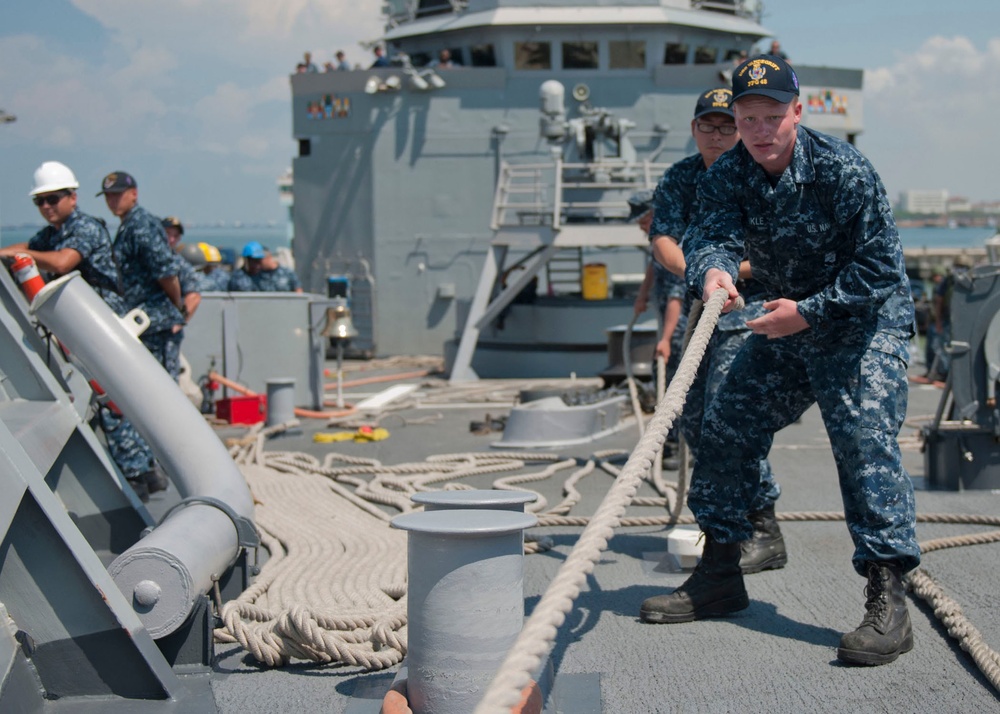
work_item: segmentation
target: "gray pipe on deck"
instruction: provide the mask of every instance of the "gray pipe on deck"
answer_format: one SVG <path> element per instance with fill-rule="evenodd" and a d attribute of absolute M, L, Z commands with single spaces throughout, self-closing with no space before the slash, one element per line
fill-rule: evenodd
<path fill-rule="evenodd" d="M 184 499 L 210 499 L 215 505 L 195 500 L 169 514 L 159 526 L 113 561 L 108 570 L 153 638 L 160 638 L 176 630 L 187 618 L 197 597 L 212 588 L 212 575 L 222 575 L 239 554 L 240 538 L 234 516 L 252 523 L 253 501 L 244 478 L 216 434 L 162 366 L 127 327 L 128 317 L 121 321 L 76 271 L 43 287 L 31 304 L 31 310 L 102 387 L 148 442 L 158 460 Z M 141 312 L 132 319 L 133 324 L 147 319 Z"/>

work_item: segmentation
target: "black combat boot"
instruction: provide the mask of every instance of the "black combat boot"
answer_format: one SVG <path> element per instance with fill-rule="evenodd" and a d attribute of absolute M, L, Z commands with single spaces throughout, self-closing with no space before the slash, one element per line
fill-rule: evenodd
<path fill-rule="evenodd" d="M 142 503 L 147 503 L 150 498 L 149 491 L 144 476 L 142 475 L 132 478 L 127 478 L 127 481 Z"/>
<path fill-rule="evenodd" d="M 837 653 L 839 659 L 844 662 L 863 665 L 879 665 L 893 662 L 900 654 L 910 651 L 913 646 L 912 628 L 907 610 L 901 571 L 897 564 L 890 562 L 868 562 L 866 566 L 868 581 L 865 591 L 866 597 L 866 614 L 859 628 L 842 636 Z"/>
<path fill-rule="evenodd" d="M 750 540 L 741 543 L 741 553 L 740 566 L 743 574 L 750 574 L 770 569 L 781 569 L 787 564 L 787 555 L 783 538 L 775 514 L 774 507 L 770 506 L 764 509 L 750 513 L 748 517 L 753 526 L 753 534 Z"/>
<path fill-rule="evenodd" d="M 740 543 L 727 544 L 717 543 L 706 532 L 702 558 L 688 579 L 672 593 L 653 597 L 644 601 L 639 614 L 643 621 L 653 623 L 680 623 L 708 617 L 721 616 L 745 609 L 750 605 L 739 566 L 740 554 Z"/>
<path fill-rule="evenodd" d="M 157 467 L 155 467 L 143 473 L 140 478 L 144 480 L 149 494 L 164 491 L 169 487 L 169 481 L 165 474 Z"/>

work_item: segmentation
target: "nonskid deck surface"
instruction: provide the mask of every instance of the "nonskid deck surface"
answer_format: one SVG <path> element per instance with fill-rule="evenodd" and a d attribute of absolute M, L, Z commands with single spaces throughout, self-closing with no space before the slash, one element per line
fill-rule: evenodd
<path fill-rule="evenodd" d="M 618 529 L 559 632 L 547 668 L 552 691 L 545 712 L 800 712 L 997 711 L 1000 697 L 925 604 L 909 596 L 916 648 L 889 666 L 869 668 L 846 667 L 835 659 L 840 634 L 857 626 L 863 615 L 865 581 L 850 566 L 851 542 L 843 521 L 782 522 L 789 557 L 786 568 L 747 576 L 750 608 L 729 618 L 676 625 L 647 625 L 637 619 L 641 600 L 679 585 L 687 575 L 661 567 L 666 541 L 662 526 Z M 510 409 L 502 400 L 526 384 L 492 381 L 458 392 L 433 377 L 409 380 L 421 384 L 410 407 L 382 419 L 389 436 L 382 441 L 315 443 L 312 435 L 337 431 L 324 420 L 305 421 L 297 430 L 267 441 L 267 451 L 304 452 L 321 458 L 330 451 L 379 460 L 386 465 L 417 462 L 442 453 L 485 452 L 501 435 L 488 429 L 470 430 L 471 422 L 490 424 Z M 240 646 L 219 644 L 212 685 L 220 712 L 321 711 L 350 714 L 376 713 L 396 669 L 378 672 L 298 661 L 278 669 L 263 668 Z M 842 511 L 835 469 L 818 410 L 814 409 L 777 436 L 771 459 L 783 491 L 777 513 Z M 1000 559 L 1000 543 L 942 550 L 925 555 L 923 565 L 994 649 L 1000 647 L 1000 614 L 995 607 L 996 574 Z M 908 422 L 901 436 L 905 464 L 916 484 L 918 513 L 997 514 L 1000 510 L 1000 494 L 987 491 L 946 492 L 926 490 L 915 426 L 935 413 L 941 390 L 911 384 Z M 552 539 L 554 548 L 524 559 L 526 611 L 530 613 L 572 548 L 582 527 L 557 527 L 529 531 Z M 582 464 L 594 454 L 617 449 L 624 453 L 609 459 L 620 468 L 639 435 L 633 426 L 592 443 L 558 451 Z M 575 515 L 591 515 L 612 483 L 612 476 L 599 468 L 576 485 L 583 497 L 573 510 Z M 919 523 L 919 541 L 989 530 L 979 526 Z M 547 481 L 521 486 L 541 492 L 552 506 L 563 498 L 562 485 L 569 470 Z M 348 404 L 383 390 L 385 384 L 346 389 Z M 498 476 L 479 476 L 462 481 L 470 487 L 490 487 Z M 627 515 L 663 516 L 664 509 L 632 506 Z M 164 508 L 172 497 L 156 495 L 153 508 Z M 220 437 L 240 436 L 243 429 L 221 429 Z M 654 496 L 653 487 L 644 483 L 638 496 Z M 534 463 L 524 470 L 535 473 L 545 466 Z"/>

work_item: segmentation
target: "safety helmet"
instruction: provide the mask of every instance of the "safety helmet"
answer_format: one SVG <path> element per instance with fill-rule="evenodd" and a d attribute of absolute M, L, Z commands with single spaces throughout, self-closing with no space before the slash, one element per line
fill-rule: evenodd
<path fill-rule="evenodd" d="M 242 257 L 253 259 L 263 259 L 265 256 L 265 251 L 263 245 L 257 241 L 249 241 L 244 247 L 242 251 Z"/>
<path fill-rule="evenodd" d="M 67 189 L 77 189 L 79 184 L 73 172 L 64 164 L 54 161 L 49 161 L 41 164 L 34 174 L 34 188 L 30 191 L 30 196 Z"/>
<path fill-rule="evenodd" d="M 197 269 L 205 266 L 207 261 L 203 252 L 199 245 L 194 243 L 182 244 L 177 246 L 177 253 Z"/>
<path fill-rule="evenodd" d="M 199 242 L 197 245 L 201 251 L 207 264 L 217 264 L 222 262 L 221 253 L 216 247 L 204 242 Z"/>

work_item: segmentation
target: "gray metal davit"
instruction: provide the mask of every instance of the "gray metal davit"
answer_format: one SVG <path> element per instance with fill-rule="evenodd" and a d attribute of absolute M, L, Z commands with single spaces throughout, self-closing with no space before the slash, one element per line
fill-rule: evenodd
<path fill-rule="evenodd" d="M 150 444 L 155 455 L 185 500 L 142 540 L 118 556 L 108 570 L 154 639 L 166 636 L 181 626 L 189 615 L 197 597 L 211 589 L 213 576 L 220 576 L 236 560 L 241 548 L 253 534 L 253 502 L 245 481 L 229 453 L 171 377 L 83 279 L 75 272 L 48 284 L 34 299 L 30 309 L 59 339 L 100 384 Z"/>

